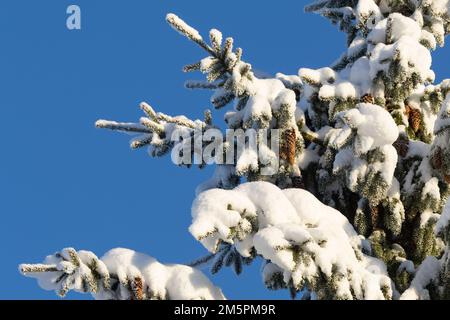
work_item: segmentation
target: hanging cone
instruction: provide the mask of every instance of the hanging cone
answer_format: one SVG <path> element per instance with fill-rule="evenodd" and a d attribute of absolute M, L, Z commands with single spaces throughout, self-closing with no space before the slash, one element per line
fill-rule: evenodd
<path fill-rule="evenodd" d="M 441 148 L 439 146 L 434 152 L 431 157 L 431 163 L 434 169 L 438 170 L 442 170 L 443 164 L 443 152 Z M 442 173 L 444 177 L 445 182 L 446 182 L 450 184 L 450 175 L 444 174 Z"/>
<path fill-rule="evenodd" d="M 405 105 L 405 109 L 404 114 L 409 118 L 410 113 L 412 109 L 409 105 Z"/>
<path fill-rule="evenodd" d="M 442 153 L 442 149 L 438 147 L 431 157 L 431 161 L 434 168 L 439 170 L 440 169 L 441 169 L 443 164 Z"/>
<path fill-rule="evenodd" d="M 404 158 L 407 154 L 409 150 L 409 142 L 408 138 L 404 136 L 400 136 L 394 143 L 393 145 L 397 151 L 398 155 L 399 155 Z"/>
<path fill-rule="evenodd" d="M 367 94 L 363 95 L 360 99 L 360 100 L 362 103 L 366 103 L 375 104 L 375 100 L 373 96 L 370 94 Z"/>
<path fill-rule="evenodd" d="M 411 108 L 409 114 L 409 123 L 411 127 L 415 133 L 419 131 L 421 124 L 422 120 L 421 118 L 421 114 L 419 110 Z"/>
<path fill-rule="evenodd" d="M 446 182 L 449 184 L 450 184 L 450 175 L 445 175 L 444 177 Z"/>
<path fill-rule="evenodd" d="M 379 218 L 379 209 L 377 205 L 376 207 L 372 207 L 370 208 L 371 212 L 371 219 L 372 227 L 375 229 L 378 224 Z"/>
<path fill-rule="evenodd" d="M 296 133 L 294 129 L 288 129 L 283 132 L 283 139 L 281 148 L 280 153 L 280 157 L 288 162 L 291 166 L 295 164 L 296 152 Z"/>
<path fill-rule="evenodd" d="M 134 296 L 133 299 L 136 300 L 143 300 L 144 298 L 144 293 L 143 282 L 142 278 L 138 277 L 137 277 L 132 281 L 131 286 L 131 288 Z"/>

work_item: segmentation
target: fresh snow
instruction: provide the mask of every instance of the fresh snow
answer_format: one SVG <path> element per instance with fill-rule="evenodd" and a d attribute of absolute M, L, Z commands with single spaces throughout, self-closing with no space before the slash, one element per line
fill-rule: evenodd
<path fill-rule="evenodd" d="M 347 298 L 352 298 L 352 291 L 359 299 L 384 299 L 383 290 L 392 295 L 391 283 L 386 274 L 386 267 L 382 262 L 362 253 L 362 240 L 345 217 L 336 210 L 323 204 L 307 191 L 299 189 L 281 190 L 273 184 L 262 182 L 244 183 L 233 190 L 213 189 L 200 194 L 194 202 L 192 209 L 193 222 L 190 228 L 191 233 L 211 252 L 215 252 L 218 248 L 219 241 L 234 244 L 241 255 L 248 256 L 252 248 L 283 271 L 283 276 L 287 284 L 291 278 L 297 287 L 306 281 L 311 281 L 321 272 L 330 279 L 334 274 L 342 274 L 343 278 L 338 282 L 337 295 Z M 308 256 L 307 260 L 298 262 L 294 259 L 292 245 L 299 246 L 300 250 Z M 232 231 L 238 229 L 242 230 L 242 238 L 233 238 Z M 252 228 L 250 221 L 257 220 L 256 229 Z"/>
<path fill-rule="evenodd" d="M 43 289 L 60 291 L 66 284 L 68 289 L 85 293 L 84 280 L 92 278 L 92 273 L 89 266 L 96 260 L 95 268 L 98 275 L 105 279 L 113 278 L 120 284 L 117 291 L 106 289 L 103 285 L 99 286 L 97 292 L 93 292 L 93 296 L 99 300 L 119 299 L 124 300 L 130 299 L 130 292 L 128 286 L 129 281 L 139 278 L 143 280 L 143 290 L 154 298 L 180 300 L 204 299 L 209 300 L 223 300 L 224 297 L 220 289 L 211 284 L 208 278 L 197 269 L 181 265 L 163 265 L 152 257 L 127 249 L 117 248 L 107 252 L 99 261 L 93 253 L 85 251 L 80 251 L 76 253 L 79 259 L 78 266 L 72 262 L 73 249 L 69 248 L 61 251 L 60 256 L 54 255 L 48 256 L 43 263 L 48 266 L 52 266 L 58 270 L 53 272 L 30 273 L 25 275 L 36 278 Z M 64 274 L 68 275 L 68 281 L 62 284 L 57 281 Z M 27 266 L 22 265 L 21 269 Z"/>

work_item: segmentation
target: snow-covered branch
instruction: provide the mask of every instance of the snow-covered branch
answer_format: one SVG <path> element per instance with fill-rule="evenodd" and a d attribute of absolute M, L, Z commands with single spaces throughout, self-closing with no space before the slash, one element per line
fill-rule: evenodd
<path fill-rule="evenodd" d="M 280 130 L 282 137 L 290 137 L 281 141 L 281 158 L 279 170 L 266 179 L 277 181 L 284 180 L 286 185 L 301 185 L 301 174 L 297 165 L 304 146 L 303 135 L 314 139 L 314 133 L 307 133 L 304 114 L 295 108 L 302 89 L 302 82 L 298 76 L 290 77 L 280 74 L 274 79 L 258 79 L 253 73 L 251 65 L 241 60 L 242 52 L 240 48 L 233 51 L 233 38 L 227 38 L 224 42 L 221 32 L 215 29 L 210 30 L 210 44 L 206 43 L 198 32 L 174 14 L 168 14 L 167 21 L 173 28 L 205 50 L 209 56 L 198 62 L 185 67 L 185 71 L 200 71 L 207 74 L 207 82 L 193 81 L 186 82 L 186 87 L 215 90 L 210 102 L 217 108 L 221 108 L 234 101 L 234 109 L 225 114 L 225 121 L 229 129 L 242 130 L 246 134 L 248 130 L 268 130 L 273 129 Z M 192 133 L 196 130 L 204 131 L 215 128 L 210 123 L 211 116 L 208 112 L 205 121 L 192 121 L 182 116 L 172 117 L 156 112 L 144 102 L 141 107 L 147 115 L 137 123 L 119 123 L 112 121 L 98 120 L 96 127 L 141 134 L 131 142 L 132 149 L 150 146 L 150 153 L 155 156 L 161 156 L 175 148 L 182 149 L 182 144 L 190 143 L 193 145 L 203 147 L 205 143 L 185 139 L 174 143 L 172 139 L 174 133 Z M 214 177 L 203 185 L 202 190 L 212 187 L 235 186 L 240 175 L 255 181 L 260 179 L 261 171 L 271 159 L 278 158 L 277 151 L 264 148 L 262 157 L 256 157 L 253 151 L 245 152 L 232 163 L 220 165 Z M 207 164 L 200 160 L 202 166 Z M 233 143 L 227 148 L 233 148 Z M 263 139 L 258 137 L 259 142 Z M 301 133 L 299 127 L 303 128 Z"/>
<path fill-rule="evenodd" d="M 434 85 L 431 54 L 450 31 L 450 0 L 399 1 L 395 0 L 317 0 L 305 10 L 319 13 L 338 25 L 348 36 L 348 49 L 332 66 L 319 69 L 300 68 L 296 75 L 276 74 L 275 78 L 258 78 L 250 64 L 242 60 L 242 48 L 234 49 L 234 39 L 224 38 L 220 31 L 211 29 L 208 44 L 199 32 L 175 15 L 168 14 L 166 20 L 173 28 L 205 51 L 208 56 L 184 68 L 185 72 L 199 71 L 206 75 L 206 81 L 187 81 L 186 88 L 213 90 L 211 104 L 217 109 L 233 104 L 224 119 L 228 129 L 247 134 L 256 131 L 264 131 L 279 137 L 279 153 L 265 145 L 259 150 L 249 149 L 232 157 L 231 162 L 218 163 L 213 177 L 197 188 L 198 196 L 192 207 L 193 221 L 189 231 L 212 253 L 192 265 L 210 264 L 213 274 L 225 266 L 232 266 L 239 275 L 242 267 L 258 256 L 264 258 L 263 278 L 267 287 L 272 289 L 289 288 L 292 294 L 306 289 L 305 298 L 333 299 L 450 298 L 449 204 L 445 205 L 450 193 L 450 79 Z M 187 297 L 170 284 L 173 268 L 163 266 L 146 257 L 130 251 L 114 250 L 100 260 L 91 253 L 69 249 L 48 258 L 45 264 L 21 266 L 22 272 L 38 277 L 42 285 L 64 294 L 71 289 L 94 293 L 95 297 L 123 299 L 141 297 L 154 298 Z M 192 160 L 207 143 L 199 133 L 214 130 L 211 113 L 207 112 L 203 121 L 156 112 L 145 102 L 140 106 L 145 114 L 136 124 L 99 120 L 96 126 L 138 135 L 130 142 L 133 149 L 149 146 L 151 155 L 158 156 L 192 145 L 188 152 L 177 153 L 175 163 L 187 154 Z M 223 297 L 208 284 L 206 293 L 192 289 L 190 299 Z M 168 282 L 157 282 L 143 267 L 148 264 L 160 268 Z M 237 149 L 237 138 L 233 136 L 231 142 L 222 137 L 216 141 L 227 150 Z M 193 163 L 202 166 L 213 163 L 217 152 L 206 161 L 203 157 Z M 261 171 L 276 162 L 276 170 L 268 174 Z M 147 263 L 136 265 L 132 255 Z M 265 137 L 258 133 L 254 140 L 260 142 Z M 189 268 L 179 274 L 191 272 Z"/>
<path fill-rule="evenodd" d="M 174 137 L 189 137 L 194 136 L 194 131 L 202 132 L 206 130 L 216 128 L 211 124 L 211 115 L 209 111 L 205 112 L 205 121 L 197 120 L 193 121 L 183 116 L 170 116 L 160 112 L 157 113 L 151 106 L 144 102 L 140 106 L 146 116 L 139 119 L 139 123 L 121 123 L 113 121 L 103 120 L 99 120 L 95 123 L 97 128 L 107 129 L 124 132 L 139 133 L 137 137 L 133 138 L 130 143 L 131 149 L 137 149 L 145 147 L 149 147 L 149 154 L 155 157 L 160 157 L 165 155 L 175 147 L 182 149 L 184 143 L 195 144 L 190 140 L 182 140 L 174 141 Z M 192 152 L 195 150 L 191 148 Z"/>
<path fill-rule="evenodd" d="M 22 264 L 19 268 L 21 273 L 26 276 L 36 278 L 40 286 L 46 290 L 55 290 L 59 296 L 63 297 L 71 290 L 83 293 L 91 293 L 97 300 L 191 300 L 195 299 L 218 300 L 224 299 L 222 292 L 216 287 L 197 269 L 181 265 L 163 265 L 150 256 L 126 249 L 114 249 L 105 254 L 100 260 L 93 252 L 85 251 L 78 251 L 68 248 L 46 258 L 43 264 Z"/>
<path fill-rule="evenodd" d="M 427 257 L 420 265 L 417 270 L 409 288 L 402 294 L 401 299 L 406 300 L 418 300 L 441 299 L 447 300 L 450 299 L 450 214 L 450 201 L 448 201 L 438 222 L 435 229 L 435 233 L 448 243 L 444 253 L 440 259 L 433 256 Z"/>
<path fill-rule="evenodd" d="M 264 271 L 266 284 L 271 287 L 284 287 L 291 285 L 298 291 L 305 289 L 312 291 L 318 299 L 389 299 L 393 297 L 394 291 L 392 283 L 388 276 L 384 263 L 364 253 L 368 249 L 366 241 L 358 235 L 345 217 L 333 208 L 324 205 L 307 191 L 296 189 L 281 190 L 272 184 L 264 182 L 245 183 L 233 190 L 209 190 L 199 195 L 192 206 L 193 223 L 190 228 L 191 233 L 211 252 L 218 252 L 222 243 L 232 244 L 242 257 L 250 257 L 253 251 L 268 261 Z M 273 281 L 281 281 L 276 286 Z"/>

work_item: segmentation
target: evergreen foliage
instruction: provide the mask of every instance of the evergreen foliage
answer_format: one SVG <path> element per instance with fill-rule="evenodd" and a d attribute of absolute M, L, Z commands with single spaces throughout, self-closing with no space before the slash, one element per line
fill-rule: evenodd
<path fill-rule="evenodd" d="M 233 267 L 237 275 L 258 257 L 264 259 L 263 280 L 269 290 L 288 289 L 294 297 L 300 291 L 304 299 L 450 299 L 450 205 L 447 201 L 450 179 L 450 79 L 435 85 L 430 52 L 444 45 L 445 36 L 450 32 L 450 0 L 319 0 L 306 7 L 306 11 L 321 14 L 347 34 L 348 50 L 331 66 L 316 70 L 301 68 L 297 75 L 277 74 L 275 78 L 258 79 L 249 63 L 243 61 L 243 49 L 234 49 L 232 37 L 224 39 L 220 31 L 211 29 L 208 44 L 197 31 L 172 13 L 167 16 L 167 22 L 178 32 L 196 44 L 208 54 L 206 58 L 184 67 L 185 72 L 199 71 L 206 75 L 206 81 L 187 81 L 186 88 L 212 90 L 211 104 L 216 110 L 232 105 L 224 118 L 229 129 L 276 129 L 281 131 L 280 164 L 278 171 L 268 176 L 261 171 L 278 156 L 271 149 L 263 150 L 263 160 L 245 153 L 235 158 L 234 164 L 218 164 L 214 176 L 198 187 L 192 210 L 193 222 L 189 230 L 211 253 L 192 266 L 210 265 L 213 274 L 225 267 Z M 224 297 L 208 282 L 206 293 L 192 284 L 189 293 L 180 292 L 170 284 L 170 275 L 163 281 L 143 264 L 136 265 L 118 255 L 109 255 L 103 260 L 90 253 L 67 249 L 47 259 L 45 264 L 20 266 L 22 273 L 38 278 L 43 287 L 57 290 L 62 296 L 70 289 L 93 293 L 96 298 L 124 299 L 189 297 L 210 299 Z M 98 120 L 97 127 L 139 134 L 130 144 L 133 149 L 148 147 L 152 156 L 162 156 L 186 143 L 196 144 L 191 140 L 172 141 L 173 132 L 181 131 L 193 136 L 196 130 L 216 129 L 209 111 L 205 113 L 205 119 L 193 121 L 183 116 L 173 117 L 157 111 L 144 102 L 141 107 L 145 114 L 137 124 Z"/>

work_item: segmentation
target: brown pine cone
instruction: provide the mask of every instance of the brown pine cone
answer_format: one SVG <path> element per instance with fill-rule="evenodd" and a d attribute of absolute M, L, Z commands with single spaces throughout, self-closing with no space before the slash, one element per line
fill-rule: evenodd
<path fill-rule="evenodd" d="M 434 168 L 439 170 L 440 169 L 441 169 L 443 164 L 442 153 L 442 149 L 438 147 L 431 157 L 431 161 Z"/>
<path fill-rule="evenodd" d="M 442 169 L 444 161 L 443 158 L 443 150 L 439 147 L 437 147 L 435 151 L 433 153 L 431 157 L 431 163 L 433 168 L 439 171 L 440 171 L 443 176 L 446 183 L 450 184 L 450 175 L 444 174 L 443 170 Z"/>
<path fill-rule="evenodd" d="M 421 113 L 419 110 L 411 108 L 410 112 L 409 113 L 409 123 L 411 127 L 415 133 L 419 131 L 421 124 L 422 120 Z"/>
<path fill-rule="evenodd" d="M 282 144 L 280 152 L 280 157 L 285 160 L 291 165 L 295 165 L 296 149 L 296 133 L 294 129 L 288 129 L 283 132 L 282 138 L 283 136 Z"/>
<path fill-rule="evenodd" d="M 407 154 L 409 150 L 409 142 L 408 138 L 404 136 L 400 136 L 394 143 L 393 145 L 394 147 L 397 151 L 398 155 L 399 155 L 404 158 Z"/>
<path fill-rule="evenodd" d="M 447 183 L 450 184 L 450 175 L 445 175 L 444 178 Z"/>
<path fill-rule="evenodd" d="M 411 125 L 415 133 L 416 132 L 420 129 L 420 128 L 422 120 L 420 111 L 414 109 L 414 111 L 412 111 L 410 115 L 410 119 Z"/>
<path fill-rule="evenodd" d="M 379 219 L 379 209 L 377 205 L 376 207 L 372 207 L 370 208 L 371 218 L 372 227 L 375 228 L 377 227 Z"/>
<path fill-rule="evenodd" d="M 131 288 L 134 296 L 131 298 L 134 300 L 143 300 L 144 298 L 144 293 L 143 282 L 142 278 L 138 277 L 137 277 L 132 281 L 131 286 Z"/>
<path fill-rule="evenodd" d="M 409 105 L 405 105 L 405 109 L 404 113 L 408 118 L 412 109 Z"/>
<path fill-rule="evenodd" d="M 364 95 L 360 98 L 360 102 L 365 103 L 375 104 L 375 100 L 374 97 L 370 94 L 366 94 Z"/>

